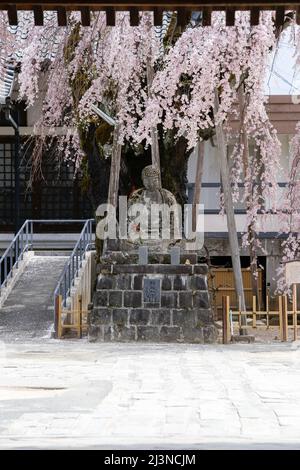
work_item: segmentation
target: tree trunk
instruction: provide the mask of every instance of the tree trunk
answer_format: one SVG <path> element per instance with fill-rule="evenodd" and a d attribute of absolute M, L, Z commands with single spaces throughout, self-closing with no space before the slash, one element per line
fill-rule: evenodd
<path fill-rule="evenodd" d="M 163 187 L 167 189 L 173 193 L 178 203 L 182 206 L 187 203 L 186 184 L 187 186 L 187 169 L 190 153 L 187 149 L 187 140 L 182 136 L 175 140 L 175 130 L 173 129 L 164 133 L 161 126 L 159 129 L 160 134 L 159 147 L 160 145 L 161 168 L 162 183 Z"/>
<path fill-rule="evenodd" d="M 220 164 L 222 185 L 223 187 L 224 201 L 227 219 L 228 231 L 232 262 L 237 297 L 240 299 L 241 309 L 244 313 L 246 311 L 245 298 L 244 294 L 243 283 L 240 259 L 239 246 L 235 220 L 233 202 L 230 181 L 228 164 L 226 152 L 226 143 L 222 124 L 218 123 L 216 126 L 216 133 L 219 156 Z M 219 108 L 219 102 L 218 93 L 216 89 L 215 94 L 215 113 L 216 115 Z M 247 327 L 246 315 L 241 315 L 241 321 L 242 327 Z M 242 328 L 240 334 L 246 334 L 246 329 Z"/>
<path fill-rule="evenodd" d="M 197 206 L 200 202 L 201 190 L 203 171 L 204 153 L 205 145 L 204 141 L 200 141 L 197 145 L 196 150 L 197 161 L 195 181 L 192 208 L 192 219 L 193 223 L 192 228 L 195 233 L 197 224 Z"/>

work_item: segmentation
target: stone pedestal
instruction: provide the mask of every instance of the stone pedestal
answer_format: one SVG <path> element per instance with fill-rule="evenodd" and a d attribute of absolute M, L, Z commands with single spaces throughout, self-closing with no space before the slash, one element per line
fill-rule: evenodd
<path fill-rule="evenodd" d="M 93 301 L 94 306 L 90 316 L 89 327 L 89 341 L 124 341 L 180 342 L 197 343 L 212 343 L 216 341 L 217 331 L 213 323 L 207 287 L 207 266 L 198 264 L 183 264 L 179 265 L 159 264 L 138 265 L 134 264 L 117 264 L 113 265 L 100 265 L 97 286 Z"/>

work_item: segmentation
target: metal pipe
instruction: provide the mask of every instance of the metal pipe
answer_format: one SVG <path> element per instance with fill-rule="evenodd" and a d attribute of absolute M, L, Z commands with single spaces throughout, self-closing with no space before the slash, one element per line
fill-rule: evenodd
<path fill-rule="evenodd" d="M 28 251 L 28 247 L 29 239 L 28 235 L 29 235 L 28 231 L 29 225 L 27 220 L 26 222 L 26 251 Z"/>
<path fill-rule="evenodd" d="M 14 198 L 15 214 L 14 212 L 15 220 L 15 232 L 17 232 L 19 228 L 20 218 L 20 139 L 19 126 L 12 116 L 11 113 L 10 98 L 7 101 L 7 106 L 5 110 L 5 115 L 6 119 L 10 122 L 15 132 L 15 142 L 14 161 L 15 185 Z M 18 109 L 16 107 L 17 111 L 18 113 Z"/>
<path fill-rule="evenodd" d="M 110 116 L 108 115 L 95 105 L 93 103 L 91 106 L 92 111 L 93 111 L 106 122 L 110 125 L 114 127 L 116 125 L 116 121 Z"/>

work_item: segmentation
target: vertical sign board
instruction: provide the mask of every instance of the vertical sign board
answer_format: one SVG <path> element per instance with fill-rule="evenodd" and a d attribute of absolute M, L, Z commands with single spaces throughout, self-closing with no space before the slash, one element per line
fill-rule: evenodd
<path fill-rule="evenodd" d="M 294 261 L 286 263 L 285 267 L 286 281 L 289 286 L 293 284 L 300 284 L 300 261 Z"/>
<path fill-rule="evenodd" d="M 160 287 L 160 279 L 152 278 L 145 278 L 144 281 L 144 289 L 143 293 L 144 299 L 144 303 L 152 303 L 150 304 L 160 303 L 161 290 Z"/>

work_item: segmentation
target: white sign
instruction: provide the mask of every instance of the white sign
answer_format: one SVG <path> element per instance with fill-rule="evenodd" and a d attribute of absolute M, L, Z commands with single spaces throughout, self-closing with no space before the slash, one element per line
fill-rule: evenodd
<path fill-rule="evenodd" d="M 288 285 L 295 284 L 300 284 L 300 261 L 294 261 L 292 262 L 286 263 L 286 281 Z"/>

